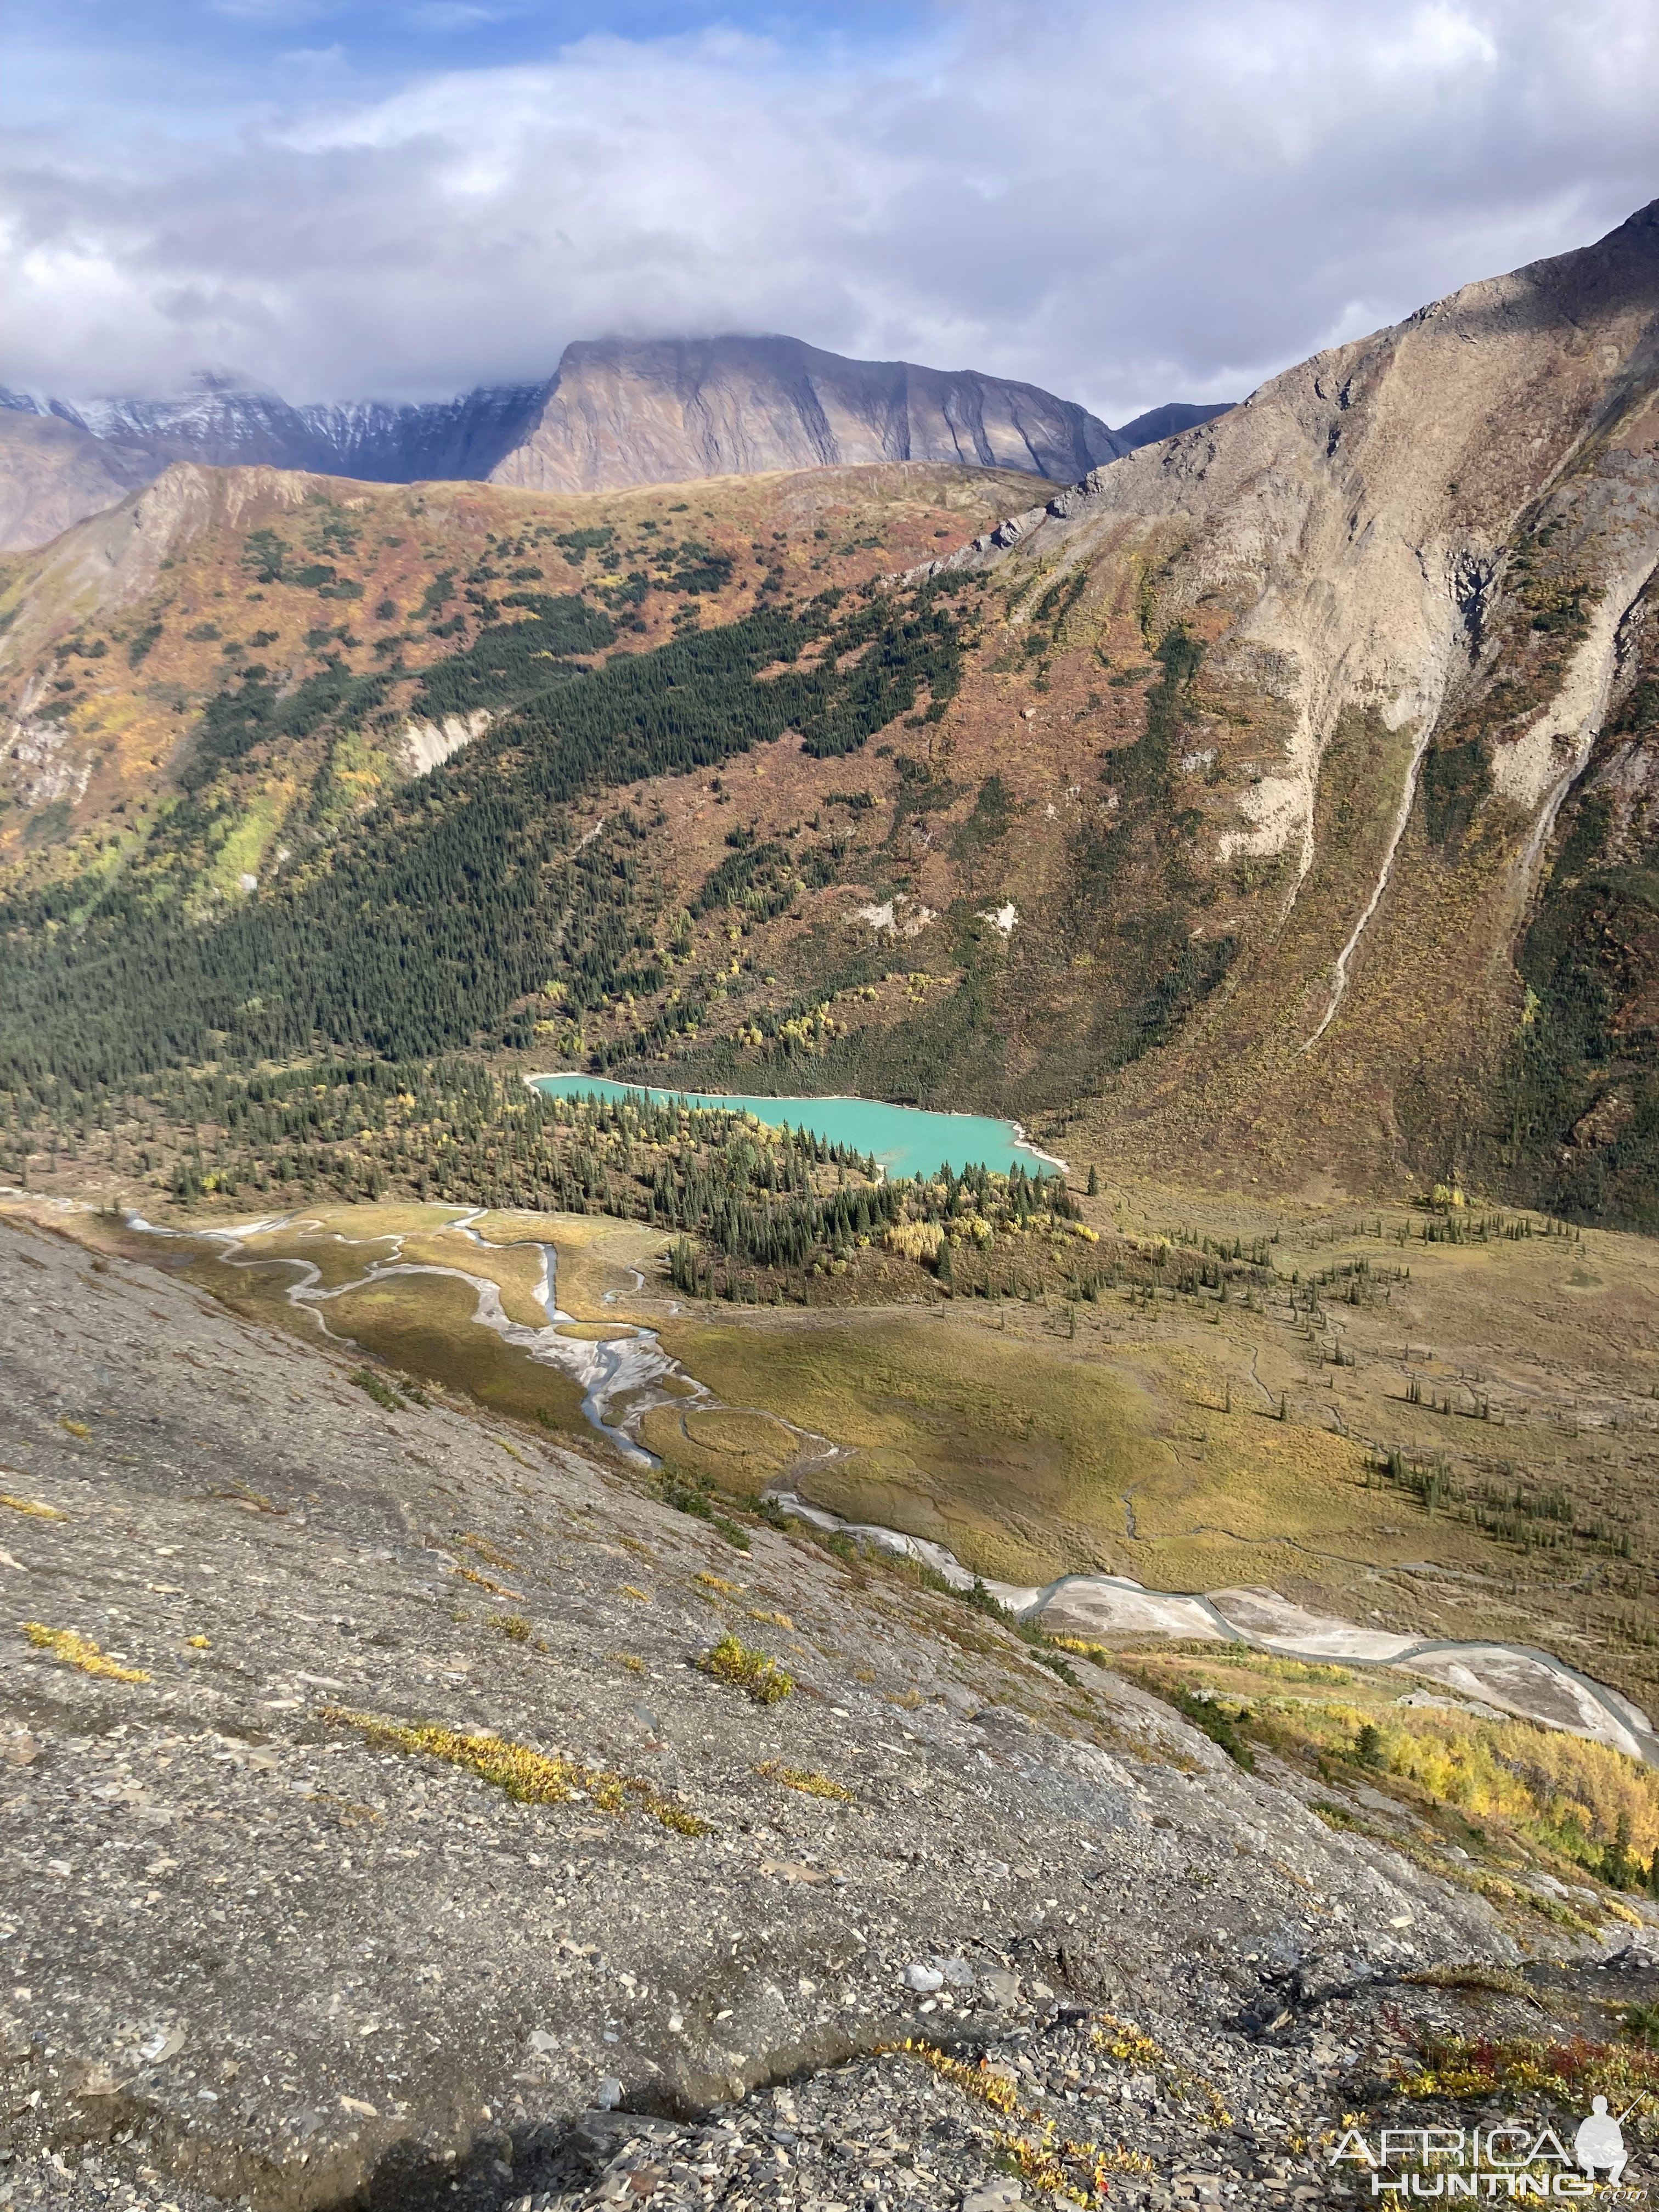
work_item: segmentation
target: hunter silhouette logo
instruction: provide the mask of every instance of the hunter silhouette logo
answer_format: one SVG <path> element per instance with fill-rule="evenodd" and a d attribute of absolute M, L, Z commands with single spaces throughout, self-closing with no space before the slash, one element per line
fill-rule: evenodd
<path fill-rule="evenodd" d="M 1328 2155 L 1333 2170 L 1359 2168 L 1369 2179 L 1370 2196 L 1419 2198 L 1583 2198 L 1605 2189 L 1621 2189 L 1629 2156 L 1621 2131 L 1637 2105 L 1614 2117 L 1604 2095 L 1597 2095 L 1575 2132 L 1571 2154 L 1553 2126 L 1537 2128 L 1517 2123 L 1482 2127 L 1384 2129 L 1373 2140 L 1350 2126 Z"/>
<path fill-rule="evenodd" d="M 1575 2152 L 1577 2164 L 1589 2179 L 1594 2181 L 1597 2169 L 1607 2167 L 1608 2185 L 1618 2187 L 1628 2157 L 1622 2138 L 1622 2121 L 1628 2112 L 1615 2119 L 1608 2115 L 1607 2097 L 1598 2094 L 1593 2099 L 1591 2113 L 1582 2121 L 1575 2136 Z"/>

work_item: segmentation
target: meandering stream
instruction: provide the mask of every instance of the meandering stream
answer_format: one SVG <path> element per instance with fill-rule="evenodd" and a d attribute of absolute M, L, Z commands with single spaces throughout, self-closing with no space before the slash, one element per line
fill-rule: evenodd
<path fill-rule="evenodd" d="M 1496 1718 L 1513 1714 L 1589 1737 L 1659 1767 L 1659 1735 L 1640 1706 L 1548 1652 L 1526 1644 L 1414 1637 L 1308 1613 L 1267 1588 L 1239 1588 L 1200 1594 L 1156 1591 L 1127 1577 L 1095 1573 L 1066 1575 L 1040 1587 L 985 1581 L 985 1589 L 1019 1620 L 1087 1638 L 1158 1636 L 1246 1644 L 1272 1656 L 1392 1669 L 1444 1686 L 1447 1698 L 1419 1691 L 1406 1693 L 1412 1702 L 1444 1703 Z M 794 1437 L 799 1448 L 790 1470 L 768 1487 L 768 1495 L 807 1524 L 927 1565 L 957 1589 L 971 1589 L 977 1577 L 946 1547 L 878 1524 L 850 1522 L 802 1498 L 793 1486 L 810 1466 L 849 1455 L 851 1449 L 762 1408 L 729 1407 L 672 1358 L 649 1327 L 618 1321 L 617 1337 L 598 1341 L 562 1334 L 575 1320 L 556 1304 L 558 1255 L 553 1245 L 529 1238 L 496 1245 L 477 1231 L 482 1207 L 442 1224 L 489 1250 L 535 1249 L 542 1264 L 534 1297 L 547 1319 L 540 1327 L 512 1320 L 495 1282 L 456 1267 L 404 1258 L 404 1234 L 392 1231 L 372 1241 L 392 1246 L 392 1257 L 370 1259 L 353 1279 L 328 1288 L 316 1263 L 299 1256 L 247 1253 L 247 1239 L 301 1226 L 315 1217 L 304 1212 L 232 1225 L 175 1231 L 129 1214 L 127 1227 L 143 1235 L 213 1242 L 230 1267 L 295 1269 L 285 1298 L 337 1344 L 354 1340 L 329 1326 L 327 1305 L 345 1293 L 399 1277 L 432 1275 L 467 1284 L 477 1296 L 474 1320 L 532 1358 L 580 1384 L 584 1417 L 635 1467 L 659 1465 L 641 1439 L 643 1419 L 659 1407 L 763 1413 Z"/>
<path fill-rule="evenodd" d="M 284 1292 L 290 1307 L 310 1314 L 322 1333 L 340 1344 L 353 1344 L 354 1339 L 331 1328 L 325 1309 L 333 1299 L 400 1277 L 423 1276 L 453 1279 L 470 1287 L 478 1297 L 474 1319 L 538 1364 L 557 1370 L 580 1386 L 584 1416 L 635 1465 L 654 1466 L 658 1462 L 639 1440 L 639 1425 L 653 1407 L 685 1399 L 713 1402 L 709 1393 L 665 1353 L 654 1330 L 618 1321 L 615 1337 L 592 1340 L 560 1333 L 577 1320 L 556 1305 L 557 1253 L 552 1245 L 527 1238 L 495 1246 L 474 1227 L 487 1209 L 477 1208 L 441 1224 L 444 1233 L 458 1233 L 483 1248 L 501 1250 L 533 1249 L 540 1257 L 541 1273 L 533 1294 L 547 1318 L 540 1327 L 514 1321 L 504 1310 L 499 1285 L 465 1269 L 404 1258 L 404 1234 L 392 1231 L 372 1241 L 393 1246 L 393 1257 L 368 1260 L 359 1275 L 330 1288 L 317 1263 L 296 1255 L 248 1253 L 248 1239 L 300 1227 L 316 1218 L 304 1211 L 236 1224 L 179 1231 L 161 1228 L 133 1213 L 125 1217 L 129 1229 L 151 1236 L 198 1239 L 218 1244 L 224 1265 L 240 1269 L 289 1268 L 297 1276 Z M 626 1416 L 614 1422 L 609 1417 L 614 1403 L 627 1400 Z"/>

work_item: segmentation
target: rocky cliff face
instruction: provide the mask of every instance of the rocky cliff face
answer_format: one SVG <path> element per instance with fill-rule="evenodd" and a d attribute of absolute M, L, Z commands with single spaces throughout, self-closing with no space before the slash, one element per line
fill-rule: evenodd
<path fill-rule="evenodd" d="M 535 489 L 574 490 L 831 465 L 902 460 L 939 460 L 1016 470 L 1067 483 L 1127 450 L 1098 417 L 1035 387 L 967 372 L 945 373 L 906 363 L 854 362 L 786 337 L 581 343 L 568 347 L 533 428 L 491 471 L 494 480 Z"/>
<path fill-rule="evenodd" d="M 1397 1173 L 1425 1139 L 1467 1158 L 1478 1126 L 1489 1165 L 1585 1138 L 1613 1175 L 1647 1126 L 1652 968 L 1633 878 L 1653 866 L 1648 794 L 1659 777 L 1651 615 L 1659 538 L 1659 205 L 1586 249 L 1465 288 L 1389 330 L 1311 358 L 1218 420 L 1108 466 L 958 557 L 1030 582 L 1013 625 L 1054 655 L 1038 726 L 1076 711 L 1104 724 L 1097 654 L 1156 678 L 1133 744 L 1114 736 L 1076 794 L 1073 835 L 1049 859 L 1050 891 L 1091 884 L 1090 946 L 1116 965 L 1105 994 L 1145 1006 L 1198 959 L 1210 963 L 1176 1049 L 1139 1057 L 1113 1109 L 1121 1133 L 1191 1130 L 1219 1163 L 1266 1152 L 1280 1169 L 1316 1148 Z M 1601 921 L 1580 912 L 1576 951 L 1534 942 L 1533 969 L 1514 960 L 1540 896 L 1592 876 Z M 1136 966 L 1119 925 L 1165 917 L 1169 954 Z M 1052 1012 L 1083 1000 L 1054 980 Z"/>
<path fill-rule="evenodd" d="M 535 420 L 544 386 L 528 385 L 480 387 L 451 401 L 419 405 L 367 402 L 308 407 L 300 410 L 319 458 L 310 465 L 348 477 L 376 482 L 455 481 L 485 479 L 526 434 Z"/>

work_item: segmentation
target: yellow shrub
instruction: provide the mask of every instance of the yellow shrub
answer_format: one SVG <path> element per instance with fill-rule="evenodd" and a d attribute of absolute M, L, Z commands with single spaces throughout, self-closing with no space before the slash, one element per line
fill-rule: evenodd
<path fill-rule="evenodd" d="M 781 1701 L 793 1692 L 793 1679 L 764 1653 L 744 1645 L 735 1635 L 728 1633 L 696 1662 L 701 1670 L 745 1692 L 757 1703 L 767 1706 Z"/>
<path fill-rule="evenodd" d="M 1346 1750 L 1367 1721 L 1376 1731 L 1377 1757 L 1382 1768 L 1413 1781 L 1439 1802 L 1456 1806 L 1473 1819 L 1495 1819 L 1571 1853 L 1577 1843 L 1609 1844 L 1623 1831 L 1631 1854 L 1648 1861 L 1659 1847 L 1659 1772 L 1607 1746 L 1521 1720 L 1487 1723 L 1455 1712 L 1416 1708 L 1363 1713 L 1352 1705 L 1278 1705 L 1272 1708 L 1273 1723 L 1326 1749 Z"/>
<path fill-rule="evenodd" d="M 556 1803 L 585 1796 L 601 1810 L 620 1814 L 630 1798 L 666 1829 L 690 1836 L 706 1833 L 708 1824 L 644 1781 L 589 1766 L 559 1754 L 547 1754 L 489 1733 L 464 1733 L 436 1725 L 410 1725 L 338 1707 L 327 1707 L 322 1718 L 357 1729 L 372 1746 L 434 1757 L 473 1774 L 521 1803 Z"/>
<path fill-rule="evenodd" d="M 762 1777 L 800 1792 L 827 1799 L 848 1802 L 855 1802 L 854 1793 L 820 1771 L 796 1769 L 774 1760 L 761 1762 L 755 1771 Z"/>
<path fill-rule="evenodd" d="M 133 1683 L 148 1682 L 151 1678 L 146 1671 L 122 1666 L 104 1654 L 95 1643 L 70 1630 L 55 1629 L 38 1621 L 22 1623 L 22 1631 L 33 1645 L 46 1651 L 55 1659 L 87 1674 Z"/>
<path fill-rule="evenodd" d="M 64 1517 L 58 1510 L 48 1505 L 8 1493 L 0 1492 L 0 1505 L 29 1516 L 53 1519 Z"/>
<path fill-rule="evenodd" d="M 917 1262 L 930 1262 L 937 1259 L 945 1240 L 944 1230 L 939 1224 L 929 1222 L 905 1222 L 890 1226 L 884 1233 L 883 1242 L 886 1249 Z"/>

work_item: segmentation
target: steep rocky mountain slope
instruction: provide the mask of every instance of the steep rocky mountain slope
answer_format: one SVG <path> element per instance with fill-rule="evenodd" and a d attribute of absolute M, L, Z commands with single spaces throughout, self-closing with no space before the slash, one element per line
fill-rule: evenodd
<path fill-rule="evenodd" d="M 1133 451 L 1206 423 L 1227 412 L 1231 403 L 1216 404 L 1172 402 L 1146 411 L 1119 428 L 1114 434 L 1126 449 Z"/>
<path fill-rule="evenodd" d="M 77 424 L 100 441 L 141 447 L 161 466 L 178 459 L 217 466 L 263 465 L 312 470 L 371 481 L 483 478 L 520 436 L 543 388 L 536 385 L 481 387 L 447 403 L 398 405 L 377 402 L 293 406 L 276 394 L 233 374 L 206 372 L 195 378 L 189 395 L 179 400 L 113 399 L 71 407 L 48 402 L 55 416 Z"/>
<path fill-rule="evenodd" d="M 1208 1000 L 1176 1047 L 1125 1075 L 1104 1126 L 1140 1151 L 1189 1139 L 1223 1176 L 1237 1163 L 1387 1176 L 1409 1164 L 1536 1172 L 1557 1203 L 1612 1204 L 1650 1218 L 1654 1186 L 1651 989 L 1652 581 L 1659 545 L 1659 205 L 1591 247 L 1462 291 L 1376 337 L 1314 358 L 1218 422 L 1111 467 L 1004 532 L 965 562 L 993 568 L 1015 627 L 1066 646 L 1038 720 L 1091 719 L 1096 665 L 1138 632 L 1158 670 L 1144 728 L 1081 783 L 1063 884 L 1099 887 L 1085 953 L 1163 930 L 1163 980 L 1192 971 Z M 1086 981 L 1065 986 L 1048 968 L 1051 1019 L 1099 1022 L 1102 994 Z M 1124 981 L 1160 988 L 1158 968 L 1110 956 Z"/>
<path fill-rule="evenodd" d="M 0 404 L 0 549 L 44 544 L 82 518 L 115 506 L 133 487 L 149 482 L 158 471 L 156 464 L 143 448 L 122 442 L 98 441 L 79 425 L 58 417 Z"/>
<path fill-rule="evenodd" d="M 83 472 L 100 459 L 116 473 L 122 490 L 151 481 L 175 460 L 221 467 L 258 465 L 321 472 L 373 482 L 484 479 L 533 423 L 546 393 L 543 385 L 481 388 L 447 403 L 393 404 L 379 402 L 295 406 L 271 391 L 233 372 L 206 370 L 194 378 L 184 396 L 166 399 L 119 398 L 76 403 L 0 392 L 0 482 L 21 470 L 21 452 L 50 424 L 64 453 L 76 456 Z M 120 494 L 93 502 L 97 487 L 89 483 L 75 513 L 63 516 L 38 493 L 30 505 L 17 492 L 3 542 L 9 548 L 46 543 L 67 524 L 114 503 Z"/>
<path fill-rule="evenodd" d="M 620 1467 L 244 1322 L 154 1267 L 88 1252 L 15 1214 L 0 1224 L 5 1449 L 0 1694 L 4 2191 L 11 2205 L 471 2206 L 957 2204 L 991 2209 L 1060 2185 L 1075 2201 L 1162 2206 L 1245 2180 L 1278 2197 L 1325 2179 L 1329 2115 L 1395 2125 L 1446 2117 L 1422 2053 L 1470 2038 L 1613 2031 L 1618 2003 L 1650 1990 L 1653 1913 L 1601 1890 L 1492 1886 L 1501 1906 L 1393 1847 L 1361 1761 L 1331 1761 L 1318 1781 L 1265 1755 L 1249 1773 L 1174 1711 L 1088 1657 L 1024 1644 L 985 1613 L 751 1516 L 722 1527 L 677 1509 Z M 1584 1967 L 1513 1969 L 1539 1952 Z"/>
<path fill-rule="evenodd" d="M 1032 386 L 966 372 L 945 373 L 907 364 L 854 362 L 783 337 L 583 343 L 568 348 L 532 426 L 491 472 L 495 481 L 542 489 L 586 490 L 764 470 L 903 460 L 945 461 L 1015 470 L 1069 483 L 1127 449 L 1097 416 Z"/>
<path fill-rule="evenodd" d="M 77 403 L 0 390 L 0 550 L 38 545 L 181 459 L 217 466 L 263 465 L 378 482 L 488 479 L 541 489 L 592 490 L 735 473 L 899 460 L 964 463 L 1073 482 L 1097 464 L 1218 411 L 1179 404 L 1154 410 L 1119 434 L 1083 408 L 1026 385 L 980 374 L 848 359 L 786 337 L 725 337 L 701 340 L 579 342 L 568 346 L 548 382 L 480 388 L 446 403 L 294 405 L 234 372 L 203 371 L 177 399 L 118 398 Z"/>

